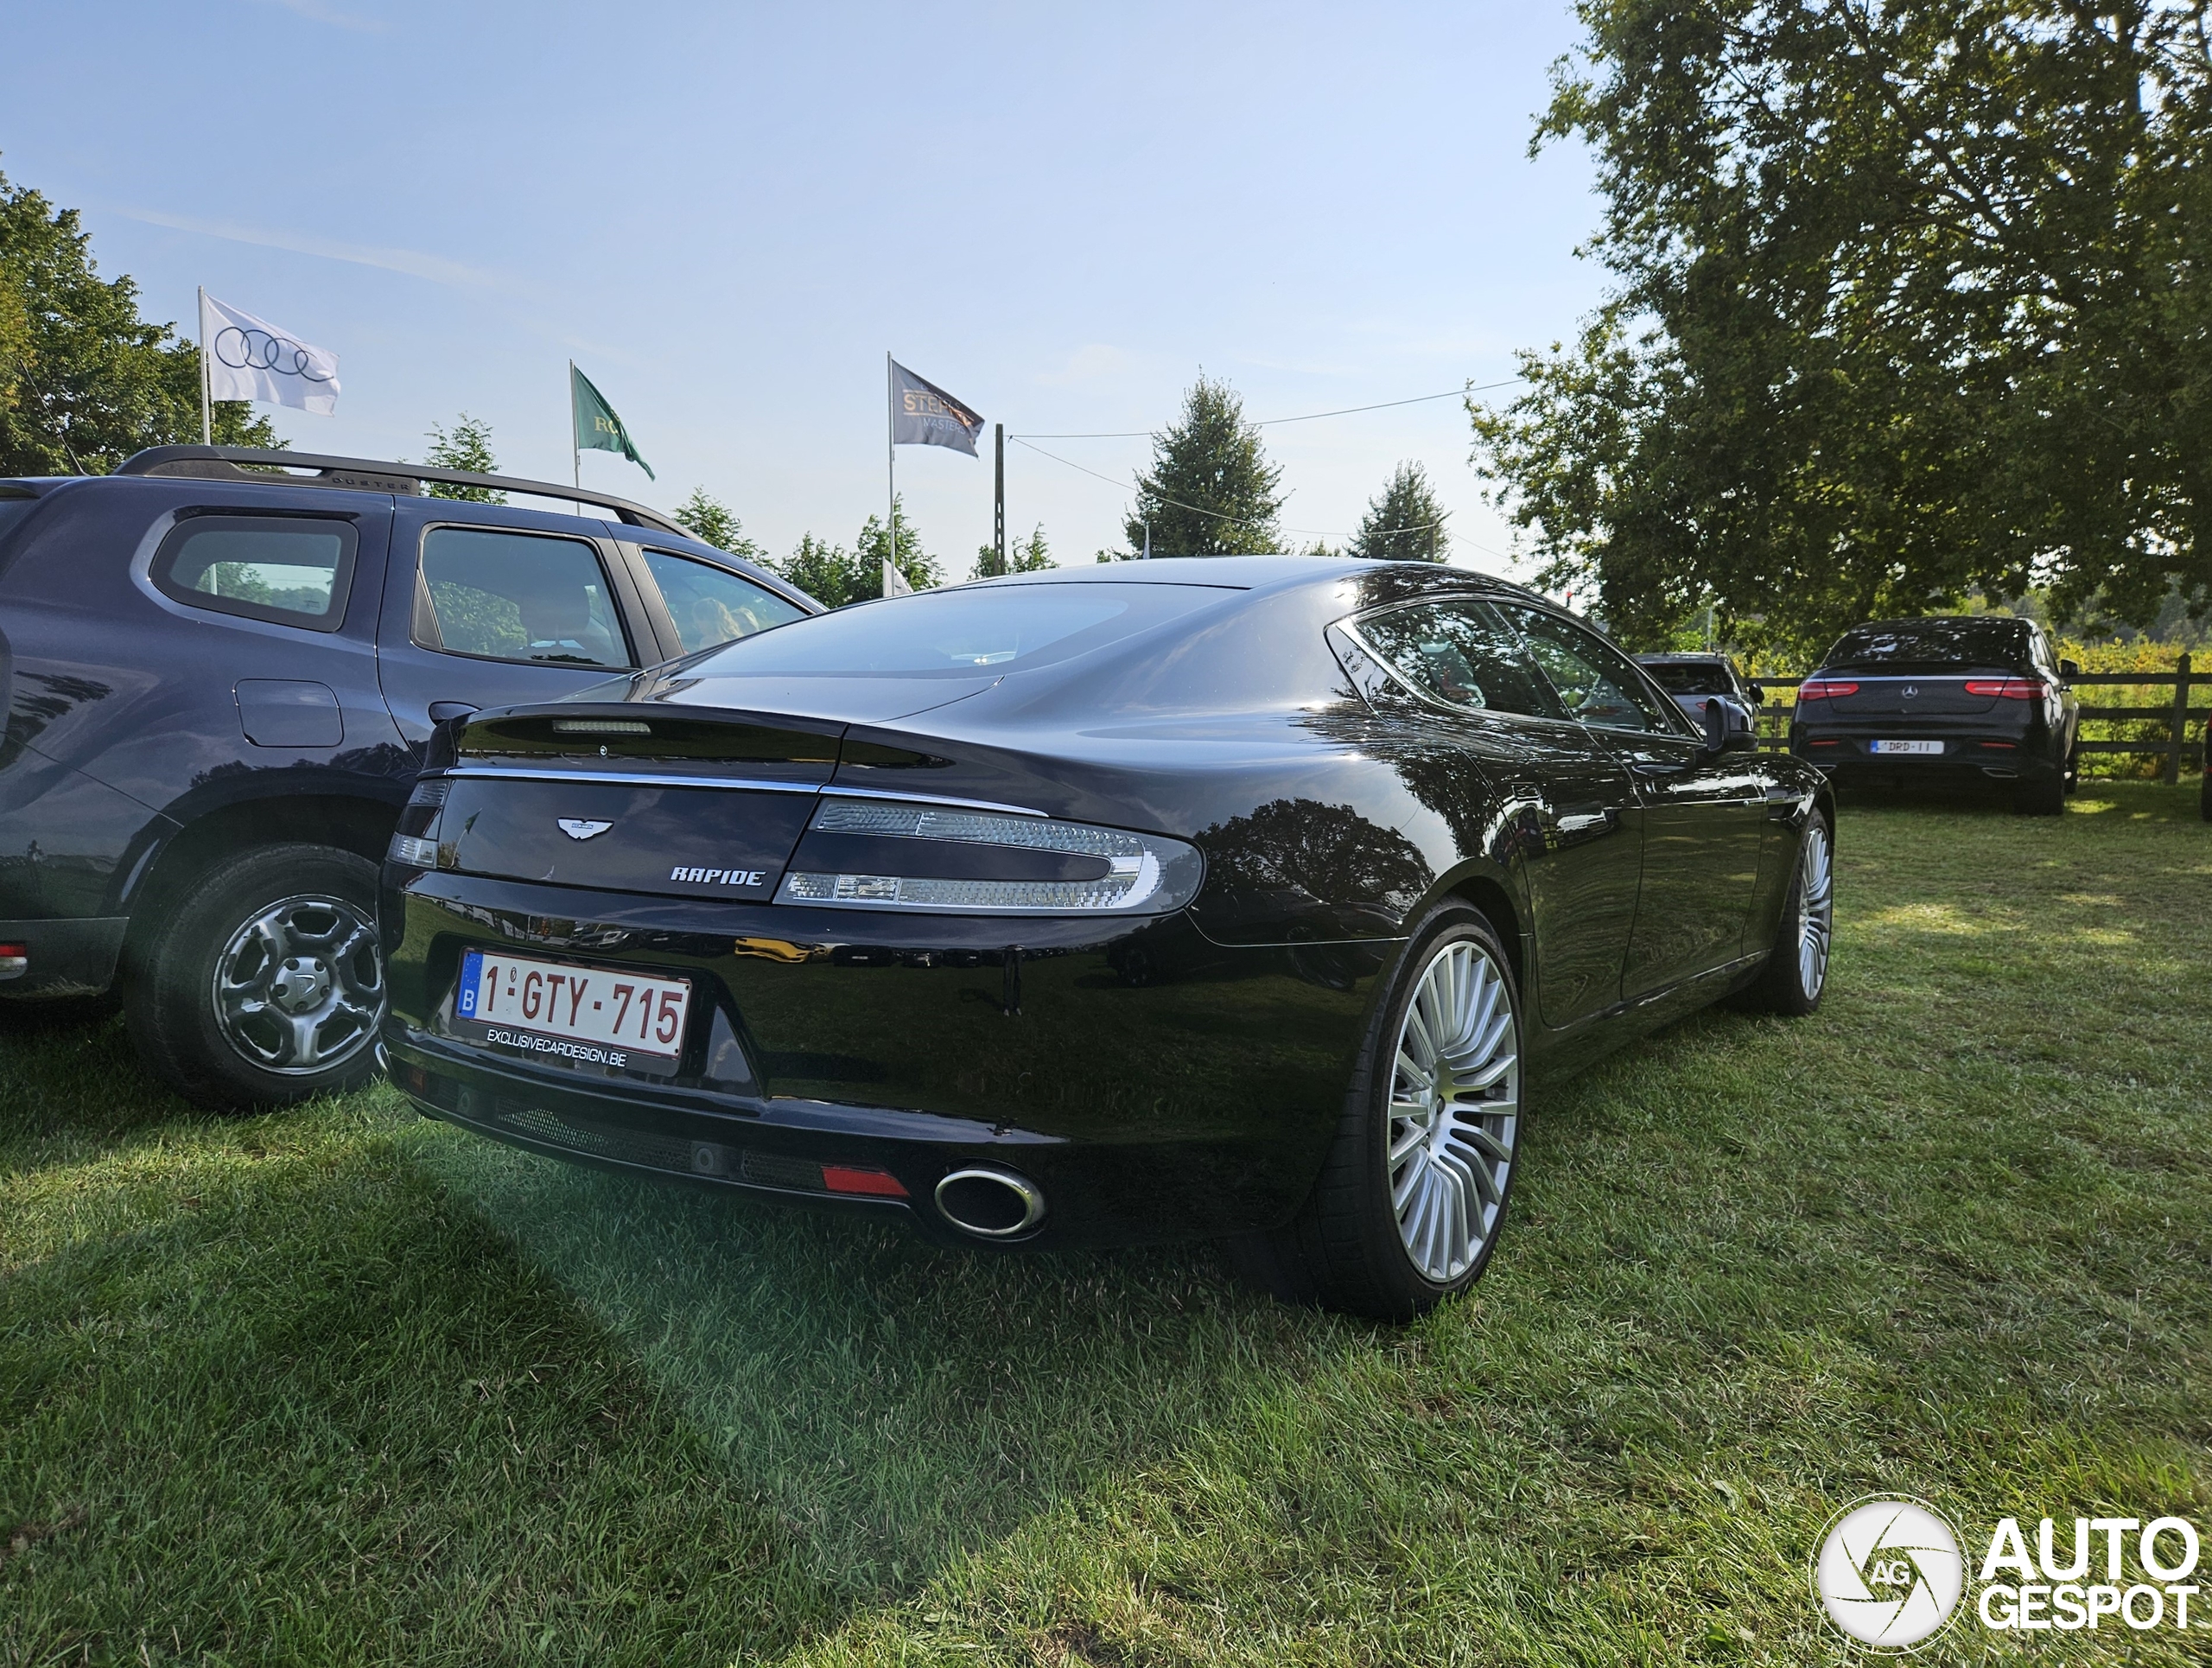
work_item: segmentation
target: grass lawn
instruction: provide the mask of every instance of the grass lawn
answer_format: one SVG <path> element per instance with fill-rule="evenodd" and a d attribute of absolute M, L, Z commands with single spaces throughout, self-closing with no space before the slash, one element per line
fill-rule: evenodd
<path fill-rule="evenodd" d="M 2182 1515 L 2212 1528 L 2212 837 L 2190 784 L 2091 783 L 2056 823 L 1926 805 L 1847 805 L 1839 833 L 1839 943 L 1827 1008 L 1804 1022 L 1712 1013 L 1628 1050 L 1535 1104 L 1509 1237 L 1471 1298 L 1395 1334 L 1276 1307 L 1235 1287 L 1209 1247 L 1021 1259 L 939 1252 L 897 1234 L 589 1174 L 418 1120 L 384 1087 L 279 1116 L 211 1121 L 149 1088 L 111 1018 L 0 1016 L 0 1662 L 943 1663 L 1069 1665 L 1847 1661 L 1807 1593 L 1808 1556 L 1832 1511 L 1870 1490 L 1920 1494 L 1961 1525 L 1975 1557 L 1997 1516 Z M 2200 1661 L 2176 1636 L 2104 1627 L 2019 1652 L 2050 1663 Z M 2020 1649 L 1967 1620 L 1919 1660 L 1974 1661 Z"/>

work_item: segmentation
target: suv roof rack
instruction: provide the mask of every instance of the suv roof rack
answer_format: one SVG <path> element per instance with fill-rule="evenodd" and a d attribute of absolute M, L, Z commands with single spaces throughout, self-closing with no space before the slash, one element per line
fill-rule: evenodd
<path fill-rule="evenodd" d="M 625 524 L 645 526 L 695 539 L 698 536 L 674 519 L 632 501 L 587 489 L 506 476 L 449 469 L 434 466 L 238 447 L 185 444 L 149 448 L 127 457 L 113 472 L 118 475 L 181 476 L 275 485 L 287 479 L 307 484 L 410 496 L 420 495 L 424 483 L 462 486 L 561 500 L 613 510 Z M 270 477 L 238 466 L 315 470 L 311 477 Z"/>

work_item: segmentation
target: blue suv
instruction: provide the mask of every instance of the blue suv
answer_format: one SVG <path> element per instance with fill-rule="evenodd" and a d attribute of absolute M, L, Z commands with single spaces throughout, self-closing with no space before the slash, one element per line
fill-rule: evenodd
<path fill-rule="evenodd" d="M 607 678 L 821 610 L 780 577 L 714 550 L 656 511 L 576 487 L 411 465 L 205 445 L 144 450 L 105 477 L 0 481 L 0 998 L 79 996 L 119 988 L 134 1044 L 152 1072 L 203 1106 L 280 1104 L 357 1082 L 372 1071 L 385 991 L 375 927 L 378 869 L 435 728 L 481 708 L 558 698 Z M 513 506 L 506 495 L 574 505 L 574 513 Z"/>

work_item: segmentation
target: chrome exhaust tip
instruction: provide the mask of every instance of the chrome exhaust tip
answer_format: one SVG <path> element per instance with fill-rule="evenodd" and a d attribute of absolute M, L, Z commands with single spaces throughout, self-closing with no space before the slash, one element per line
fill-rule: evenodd
<path fill-rule="evenodd" d="M 933 1194 L 938 1211 L 948 1222 L 963 1232 L 984 1239 L 1007 1240 L 1027 1233 L 1039 1224 L 1046 1213 L 1044 1197 L 1035 1185 L 1016 1173 L 994 1167 L 969 1166 L 950 1172 L 937 1185 Z"/>

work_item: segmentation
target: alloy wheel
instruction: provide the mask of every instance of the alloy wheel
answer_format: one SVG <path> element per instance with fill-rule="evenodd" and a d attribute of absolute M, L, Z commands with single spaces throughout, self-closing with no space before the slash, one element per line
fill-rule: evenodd
<path fill-rule="evenodd" d="M 1514 1154 L 1520 1098 L 1518 1037 L 1511 984 L 1504 971 L 1483 945 L 1460 939 L 1440 948 L 1423 971 L 1400 1026 L 1390 1092 L 1386 1168 L 1401 1242 L 1414 1267 L 1431 1283 L 1448 1285 L 1479 1260 L 1499 1222 Z"/>
<path fill-rule="evenodd" d="M 1833 934 L 1833 875 L 1832 848 L 1825 824 L 1816 818 L 1808 825 L 1801 861 L 1798 957 L 1802 988 L 1808 999 L 1819 996 L 1823 988 Z"/>
<path fill-rule="evenodd" d="M 238 927 L 216 960 L 212 994 L 218 1024 L 226 1041 L 242 1058 L 263 1070 L 291 1077 L 324 1072 L 344 1063 L 372 1044 L 385 1007 L 385 995 L 374 922 L 352 903 L 327 896 L 299 895 L 270 905 Z"/>

